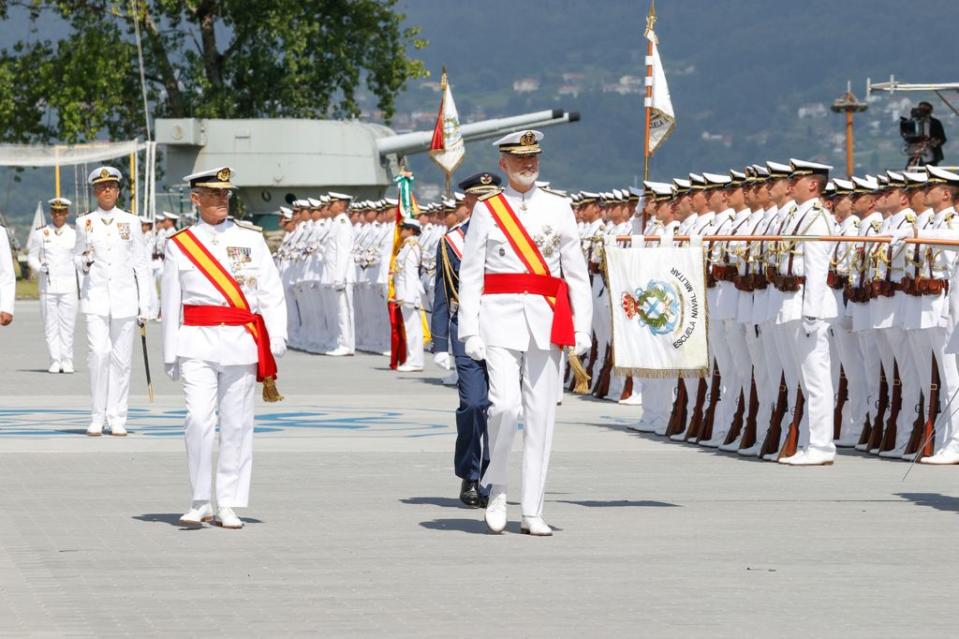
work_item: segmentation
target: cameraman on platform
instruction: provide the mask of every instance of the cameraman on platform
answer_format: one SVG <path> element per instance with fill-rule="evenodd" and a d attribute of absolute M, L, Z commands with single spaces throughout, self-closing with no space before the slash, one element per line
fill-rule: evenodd
<path fill-rule="evenodd" d="M 933 108 L 931 103 L 923 101 L 911 110 L 909 118 L 900 117 L 900 134 L 906 143 L 905 151 L 910 157 L 905 168 L 928 165 L 937 165 L 942 161 L 944 156 L 941 148 L 947 141 L 941 121 L 936 118 L 932 117 Z"/>

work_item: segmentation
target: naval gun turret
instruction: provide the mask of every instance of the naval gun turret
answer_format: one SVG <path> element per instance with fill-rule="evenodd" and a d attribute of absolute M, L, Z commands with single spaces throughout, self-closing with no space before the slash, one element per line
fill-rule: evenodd
<path fill-rule="evenodd" d="M 357 121 L 290 119 L 188 119 L 156 119 L 156 141 L 164 147 L 167 176 L 187 175 L 205 168 L 228 165 L 235 169 L 234 178 L 248 213 L 257 216 L 275 211 L 294 193 L 298 198 L 315 197 L 330 190 L 350 193 L 361 199 L 377 199 L 384 195 L 405 156 L 428 151 L 433 131 L 422 131 L 399 134 L 385 126 Z M 536 128 L 579 121 L 579 113 L 554 109 L 461 125 L 461 132 L 465 143 L 501 136 L 525 128 Z"/>

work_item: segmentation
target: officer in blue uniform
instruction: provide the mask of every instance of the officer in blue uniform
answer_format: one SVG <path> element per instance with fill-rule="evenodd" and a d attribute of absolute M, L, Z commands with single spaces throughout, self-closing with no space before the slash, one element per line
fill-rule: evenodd
<path fill-rule="evenodd" d="M 456 412 L 457 434 L 454 456 L 455 474 L 461 479 L 460 500 L 469 507 L 486 507 L 487 494 L 479 487 L 479 481 L 489 463 L 488 437 L 487 433 L 488 381 L 485 362 L 472 359 L 465 352 L 463 343 L 458 338 L 458 303 L 459 271 L 466 234 L 469 224 L 469 218 L 447 232 L 437 246 L 435 295 L 430 326 L 434 348 L 434 361 L 442 367 L 449 368 L 449 348 L 451 344 L 458 378 L 459 407 Z M 484 172 L 470 176 L 457 185 L 464 193 L 466 210 L 471 211 L 480 196 L 498 188 L 503 180 L 494 173 Z"/>

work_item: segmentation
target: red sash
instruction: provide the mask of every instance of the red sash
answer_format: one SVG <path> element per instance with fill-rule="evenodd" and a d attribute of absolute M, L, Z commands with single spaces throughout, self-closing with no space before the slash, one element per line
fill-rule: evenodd
<path fill-rule="evenodd" d="M 253 338 L 256 344 L 258 356 L 257 373 L 257 381 L 262 382 L 267 379 L 275 379 L 277 374 L 276 362 L 270 350 L 270 340 L 262 315 L 252 312 L 240 286 L 232 276 L 195 236 L 188 228 L 170 238 L 210 282 L 223 296 L 229 307 L 184 305 L 183 310 L 183 323 L 188 326 L 214 326 L 219 325 L 244 326 Z"/>
<path fill-rule="evenodd" d="M 483 201 L 495 222 L 507 238 L 514 251 L 526 268 L 527 273 L 504 274 L 486 274 L 484 281 L 484 294 L 516 294 L 529 293 L 542 295 L 554 312 L 551 330 L 551 342 L 559 346 L 573 346 L 575 342 L 573 317 L 569 299 L 568 286 L 564 280 L 553 277 L 549 268 L 536 245 L 529 236 L 526 230 L 501 192 Z"/>

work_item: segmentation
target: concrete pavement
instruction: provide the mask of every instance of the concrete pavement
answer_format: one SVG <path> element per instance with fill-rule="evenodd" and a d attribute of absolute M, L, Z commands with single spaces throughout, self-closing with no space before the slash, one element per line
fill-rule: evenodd
<path fill-rule="evenodd" d="M 259 404 L 251 507 L 239 513 L 249 523 L 243 531 L 180 529 L 175 520 L 189 505 L 180 389 L 161 374 L 157 324 L 149 326 L 158 401 L 147 403 L 140 359 L 135 361 L 129 438 L 83 437 L 87 417 L 84 329 L 78 326 L 77 375 L 48 375 L 36 302 L 19 302 L 14 324 L 0 334 L 0 636 L 193 636 L 210 634 L 360 636 L 640 636 L 657 637 L 942 636 L 952 633 L 948 598 L 959 557 L 954 541 L 959 523 L 959 475 L 954 468 L 916 467 L 903 483 L 906 464 L 846 453 L 828 468 L 784 468 L 633 433 L 624 428 L 641 410 L 569 396 L 560 409 L 545 515 L 557 531 L 549 540 L 518 535 L 519 507 L 511 497 L 510 526 L 502 537 L 486 534 L 481 512 L 460 506 L 452 467 L 454 390 L 438 385 L 439 370 L 403 375 L 387 370 L 386 358 L 366 355 L 338 359 L 290 353 L 280 363 L 279 387 L 288 400 L 278 404 Z"/>

